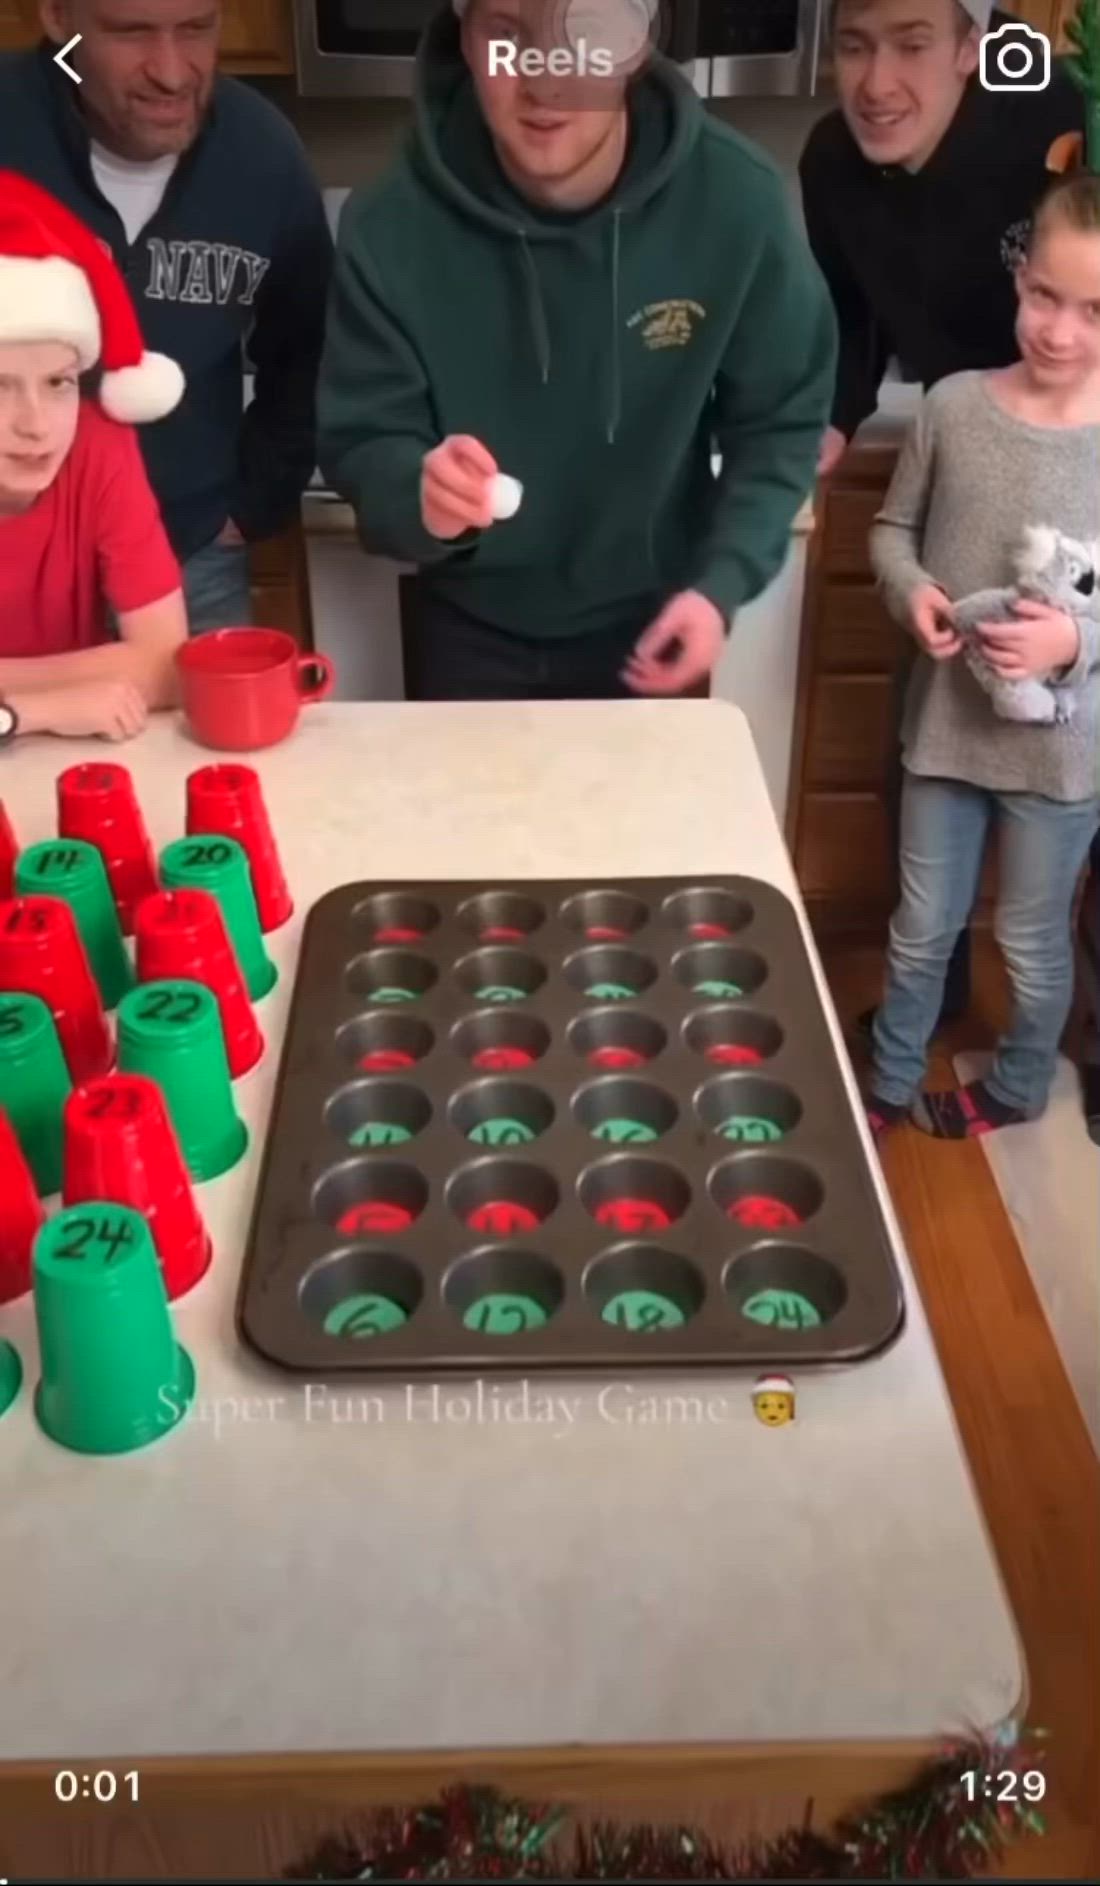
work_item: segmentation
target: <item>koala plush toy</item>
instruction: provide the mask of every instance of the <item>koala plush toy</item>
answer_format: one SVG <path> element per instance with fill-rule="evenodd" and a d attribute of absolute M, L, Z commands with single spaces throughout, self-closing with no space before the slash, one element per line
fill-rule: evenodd
<path fill-rule="evenodd" d="M 1082 544 L 1049 526 L 1026 527 L 1023 542 L 1016 556 L 1017 584 L 973 593 L 952 605 L 954 625 L 963 640 L 967 667 L 990 698 L 995 713 L 1006 720 L 1035 724 L 1065 724 L 1072 720 L 1077 704 L 1075 688 L 1060 685 L 1050 676 L 1011 680 L 998 676 L 985 657 L 976 630 L 981 622 L 1013 621 L 1013 604 L 1024 599 L 1046 602 L 1072 616 L 1100 613 L 1100 543 Z"/>

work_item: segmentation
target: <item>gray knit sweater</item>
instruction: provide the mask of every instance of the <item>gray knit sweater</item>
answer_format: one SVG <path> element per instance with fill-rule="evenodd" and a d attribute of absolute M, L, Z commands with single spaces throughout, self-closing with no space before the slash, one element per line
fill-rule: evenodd
<path fill-rule="evenodd" d="M 995 402 L 985 374 L 970 371 L 946 378 L 928 393 L 903 447 L 895 474 L 871 534 L 871 558 L 892 616 L 908 627 L 907 600 L 917 586 L 934 582 L 953 600 L 1014 580 L 1013 559 L 1025 526 L 1047 524 L 1085 543 L 1100 537 L 1100 424 L 1064 429 L 1036 427 L 1003 411 Z M 1064 802 L 1086 799 L 1100 793 L 1100 591 L 1081 622 L 1081 656 L 1064 678 L 1081 692 L 1079 711 L 1068 725 L 1023 725 L 1000 719 L 961 656 L 937 663 L 920 652 L 909 683 L 902 729 L 904 763 L 912 773 L 957 779 L 995 791 L 1031 792 Z"/>

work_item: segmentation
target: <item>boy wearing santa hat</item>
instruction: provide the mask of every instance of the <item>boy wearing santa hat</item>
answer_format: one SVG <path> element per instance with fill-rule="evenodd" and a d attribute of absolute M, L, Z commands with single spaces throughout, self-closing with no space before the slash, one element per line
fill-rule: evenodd
<path fill-rule="evenodd" d="M 131 426 L 170 413 L 183 392 L 183 377 L 173 361 L 145 352 L 127 289 L 109 253 L 60 203 L 22 176 L 0 171 L 0 744 L 31 731 L 123 739 L 140 731 L 149 710 L 168 705 L 173 697 L 174 651 L 188 633 L 179 567 L 169 546 Z M 80 375 L 98 367 L 97 401 L 81 397 Z"/>

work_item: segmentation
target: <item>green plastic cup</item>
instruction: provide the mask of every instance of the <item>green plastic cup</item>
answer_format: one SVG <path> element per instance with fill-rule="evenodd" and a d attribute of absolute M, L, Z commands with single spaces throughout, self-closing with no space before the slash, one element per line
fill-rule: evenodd
<path fill-rule="evenodd" d="M 258 1001 L 274 988 L 278 973 L 265 948 L 247 854 L 235 839 L 214 835 L 195 835 L 174 841 L 162 851 L 159 864 L 161 882 L 165 890 L 198 889 L 211 893 L 218 901 L 251 1001 Z"/>
<path fill-rule="evenodd" d="M 60 838 L 39 842 L 27 848 L 17 860 L 15 875 L 16 895 L 46 895 L 61 898 L 70 905 L 106 1010 L 114 1009 L 127 989 L 134 985 L 134 971 L 124 941 L 102 854 L 95 845 L 78 839 Z"/>
<path fill-rule="evenodd" d="M 8 1341 L 0 1340 L 0 1416 L 1 1418 L 17 1397 L 22 1381 L 22 1366 L 17 1352 Z"/>
<path fill-rule="evenodd" d="M 150 1230 L 141 1214 L 111 1202 L 69 1206 L 46 1224 L 36 1239 L 33 1263 L 34 1300 L 41 1354 L 41 1377 L 35 1396 L 35 1413 L 44 1432 L 58 1444 L 83 1454 L 115 1454 L 135 1450 L 162 1437 L 180 1422 L 193 1400 L 195 1379 L 192 1360 L 176 1341 L 161 1269 Z"/>
<path fill-rule="evenodd" d="M 218 1001 L 211 989 L 193 981 L 164 979 L 141 984 L 124 997 L 118 1012 L 118 1071 L 147 1076 L 161 1088 L 191 1177 L 198 1181 L 212 1179 L 233 1167 L 248 1148 L 248 1131 L 236 1110 Z"/>
<path fill-rule="evenodd" d="M 41 1196 L 47 1196 L 60 1190 L 62 1178 L 63 1135 L 63 1109 L 72 1084 L 52 1013 L 42 998 L 26 993 L 0 991 L 0 1101 L 9 1117 Z"/>

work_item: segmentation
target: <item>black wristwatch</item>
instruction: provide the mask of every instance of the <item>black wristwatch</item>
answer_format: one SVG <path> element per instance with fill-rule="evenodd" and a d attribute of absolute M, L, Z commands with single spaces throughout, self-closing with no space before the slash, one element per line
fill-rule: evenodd
<path fill-rule="evenodd" d="M 8 703 L 0 699 L 0 746 L 7 744 L 15 738 L 19 728 L 19 717 L 14 708 Z"/>

